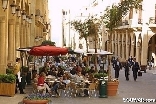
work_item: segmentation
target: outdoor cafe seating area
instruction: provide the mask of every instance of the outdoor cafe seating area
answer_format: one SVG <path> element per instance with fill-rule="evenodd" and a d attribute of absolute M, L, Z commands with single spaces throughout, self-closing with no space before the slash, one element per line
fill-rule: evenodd
<path fill-rule="evenodd" d="M 93 71 L 94 72 L 85 71 L 85 67 L 82 68 L 78 66 L 77 67 L 75 63 L 71 63 L 70 70 L 66 67 L 66 69 L 64 69 L 59 66 L 59 69 L 58 66 L 53 65 L 51 69 L 50 67 L 51 70 L 45 74 L 45 80 L 44 80 L 46 85 L 48 85 L 48 89 L 45 85 L 44 89 L 44 91 L 46 87 L 46 92 L 52 94 L 52 96 L 61 97 L 83 97 L 85 96 L 90 97 L 94 96 L 94 97 L 98 96 L 98 90 L 99 80 L 93 76 L 95 72 Z M 59 83 L 59 85 L 57 89 L 56 89 L 59 94 L 58 96 L 55 91 L 55 89 L 53 92 L 52 88 L 54 87 L 53 84 L 55 83 Z M 37 86 L 33 87 L 33 90 L 38 92 L 43 89 L 37 89 Z M 35 84 L 37 83 L 33 83 L 33 85 Z M 69 70 L 66 70 L 67 69 Z M 50 72 L 51 71 L 53 72 Z M 60 73 L 62 74 L 59 74 Z"/>

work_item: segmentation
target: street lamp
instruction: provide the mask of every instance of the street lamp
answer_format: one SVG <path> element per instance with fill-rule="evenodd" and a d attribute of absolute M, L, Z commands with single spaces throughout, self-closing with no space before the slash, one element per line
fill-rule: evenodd
<path fill-rule="evenodd" d="M 4 10 L 4 12 L 7 8 L 8 4 L 8 0 L 2 0 L 2 7 Z"/>
<path fill-rule="evenodd" d="M 32 16 L 29 16 L 29 18 L 28 23 L 31 24 L 32 22 Z"/>
<path fill-rule="evenodd" d="M 22 15 L 23 20 L 26 20 L 26 14 L 25 10 L 23 10 Z"/>
<path fill-rule="evenodd" d="M 102 62 L 103 66 L 103 78 L 105 81 L 104 76 L 104 66 L 106 63 L 106 57 L 104 56 L 102 60 L 103 64 Z"/>
<path fill-rule="evenodd" d="M 21 10 L 19 5 L 16 10 L 17 16 L 18 18 L 21 17 Z"/>
<path fill-rule="evenodd" d="M 26 15 L 26 21 L 29 22 L 29 15 Z"/>
<path fill-rule="evenodd" d="M 13 16 L 16 12 L 16 8 L 17 4 L 16 6 L 15 1 L 12 1 L 14 2 L 10 5 L 11 7 L 11 9 Z"/>

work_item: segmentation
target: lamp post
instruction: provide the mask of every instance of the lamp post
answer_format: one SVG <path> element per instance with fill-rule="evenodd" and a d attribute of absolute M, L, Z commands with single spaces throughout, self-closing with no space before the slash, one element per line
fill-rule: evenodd
<path fill-rule="evenodd" d="M 102 98 L 107 98 L 107 83 L 104 78 L 104 64 L 106 63 L 106 59 L 104 55 L 103 60 L 103 79 L 100 80 L 99 91 L 99 97 Z"/>
<path fill-rule="evenodd" d="M 21 10 L 19 5 L 16 10 L 17 16 L 18 18 L 21 17 Z"/>
<path fill-rule="evenodd" d="M 104 68 L 105 70 L 104 66 L 106 63 L 106 58 L 105 56 L 102 58 L 103 60 L 102 59 L 103 63 L 103 80 L 105 80 L 104 77 Z"/>
<path fill-rule="evenodd" d="M 7 8 L 8 4 L 8 0 L 2 0 L 2 7 L 4 10 L 4 12 Z"/>

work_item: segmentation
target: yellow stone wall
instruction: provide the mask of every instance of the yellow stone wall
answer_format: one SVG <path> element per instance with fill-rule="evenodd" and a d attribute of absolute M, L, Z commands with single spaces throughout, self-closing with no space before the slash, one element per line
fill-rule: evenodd
<path fill-rule="evenodd" d="M 12 0 L 8 0 L 7 9 L 4 10 L 2 7 L 2 0 L 0 0 L 0 43 L 1 47 L 0 52 L 0 74 L 5 74 L 7 66 L 8 65 L 6 64 L 11 62 L 13 65 L 15 62 L 16 57 L 20 57 L 20 53 L 15 49 L 22 48 L 31 47 L 35 45 L 39 45 L 47 38 L 44 38 L 48 36 L 45 36 L 50 34 L 43 34 L 43 28 L 47 27 L 46 26 L 46 22 L 47 24 L 49 21 L 48 12 L 49 14 L 48 7 L 48 0 Z M 21 17 L 17 17 L 17 14 L 12 15 L 12 9 L 10 5 L 14 2 L 12 1 L 15 1 L 16 7 L 16 9 L 19 5 L 21 10 L 21 14 L 23 10 L 25 10 L 27 16 L 31 16 L 32 20 L 31 24 L 27 21 L 23 19 L 22 14 L 21 15 Z M 40 12 L 40 14 L 36 16 L 36 10 L 37 8 Z M 38 41 L 35 41 L 35 38 L 39 36 Z"/>

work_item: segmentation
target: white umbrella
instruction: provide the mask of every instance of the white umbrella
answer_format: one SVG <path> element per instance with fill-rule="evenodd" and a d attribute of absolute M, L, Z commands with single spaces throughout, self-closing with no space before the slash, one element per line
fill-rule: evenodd
<path fill-rule="evenodd" d="M 87 52 L 83 49 L 75 49 L 74 52 L 79 53 L 85 53 Z"/>
<path fill-rule="evenodd" d="M 97 53 L 93 52 L 88 53 L 86 54 L 91 54 L 104 55 L 113 55 L 113 53 L 106 51 L 102 51 L 104 50 L 100 51 L 101 52 L 97 51 Z"/>

